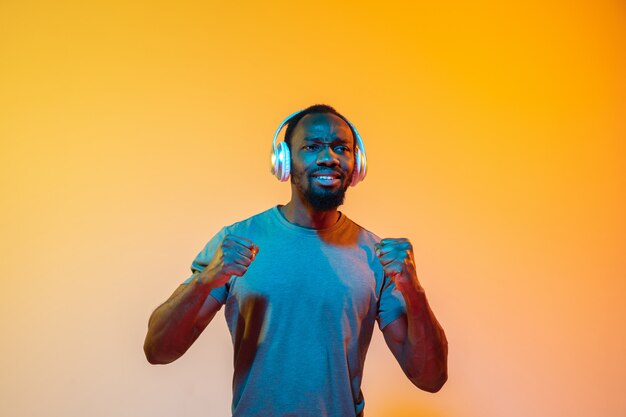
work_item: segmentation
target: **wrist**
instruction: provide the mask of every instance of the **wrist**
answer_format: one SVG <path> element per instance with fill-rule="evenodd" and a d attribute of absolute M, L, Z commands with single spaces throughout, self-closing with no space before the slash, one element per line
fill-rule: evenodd
<path fill-rule="evenodd" d="M 396 288 L 403 293 L 424 293 L 424 290 L 419 281 L 415 273 L 406 273 L 395 278 L 394 281 Z"/>
<path fill-rule="evenodd" d="M 213 272 L 209 268 L 197 273 L 194 280 L 198 286 L 208 293 L 214 289 L 224 284 L 223 280 Z"/>
<path fill-rule="evenodd" d="M 406 303 L 409 307 L 423 304 L 426 297 L 424 288 L 420 285 L 419 281 L 415 278 L 416 279 L 400 280 L 396 280 L 395 285 L 402 295 Z"/>

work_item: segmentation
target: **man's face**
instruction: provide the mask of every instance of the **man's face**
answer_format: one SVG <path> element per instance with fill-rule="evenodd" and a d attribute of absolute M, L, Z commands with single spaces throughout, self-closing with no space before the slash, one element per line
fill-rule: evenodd
<path fill-rule="evenodd" d="M 298 192 L 315 210 L 324 211 L 334 209 L 343 203 L 345 192 L 351 181 L 355 161 L 354 148 L 354 138 L 351 130 L 347 123 L 338 116 L 328 113 L 313 113 L 305 116 L 300 120 L 294 130 L 291 142 L 291 151 L 292 161 L 291 172 L 292 192 Z"/>

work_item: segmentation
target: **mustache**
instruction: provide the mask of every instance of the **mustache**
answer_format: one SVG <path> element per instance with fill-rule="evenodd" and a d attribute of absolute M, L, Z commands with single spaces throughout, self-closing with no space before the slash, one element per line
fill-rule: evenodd
<path fill-rule="evenodd" d="M 332 174 L 336 175 L 341 179 L 345 178 L 346 174 L 342 171 L 337 169 L 322 168 L 318 168 L 309 172 L 309 176 L 312 176 L 317 174 L 326 175 Z"/>

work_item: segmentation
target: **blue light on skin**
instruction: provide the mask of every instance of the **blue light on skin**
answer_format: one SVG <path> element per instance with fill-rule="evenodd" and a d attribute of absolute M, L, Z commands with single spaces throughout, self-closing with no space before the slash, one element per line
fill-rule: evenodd
<path fill-rule="evenodd" d="M 349 125 L 342 118 L 330 113 L 313 113 L 305 116 L 300 120 L 294 130 L 291 142 L 291 183 L 292 193 L 290 203 L 280 208 L 283 214 L 290 222 L 306 227 L 320 229 L 329 227 L 336 223 L 340 216 L 337 207 L 343 203 L 345 192 L 350 183 L 355 163 L 354 147 L 355 141 Z"/>

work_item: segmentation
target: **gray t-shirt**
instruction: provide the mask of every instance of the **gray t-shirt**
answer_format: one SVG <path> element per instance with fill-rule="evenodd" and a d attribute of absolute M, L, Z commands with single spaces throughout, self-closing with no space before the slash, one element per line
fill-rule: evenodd
<path fill-rule="evenodd" d="M 390 279 L 384 276 L 381 264 L 374 254 L 374 244 L 381 239 L 342 215 L 337 223 L 328 229 L 318 230 L 301 227 L 287 221 L 276 206 L 248 219 L 224 228 L 210 240 L 192 263 L 192 272 L 201 271 L 209 263 L 222 240 L 228 234 L 244 237 L 258 245 L 259 252 L 243 277 L 233 276 L 224 286 L 214 289 L 210 295 L 225 306 L 225 315 L 234 347 L 234 366 L 232 411 L 234 417 L 287 417 L 335 417 L 362 416 L 365 401 L 360 388 L 365 358 L 376 320 L 381 329 L 405 313 L 404 300 Z"/>

